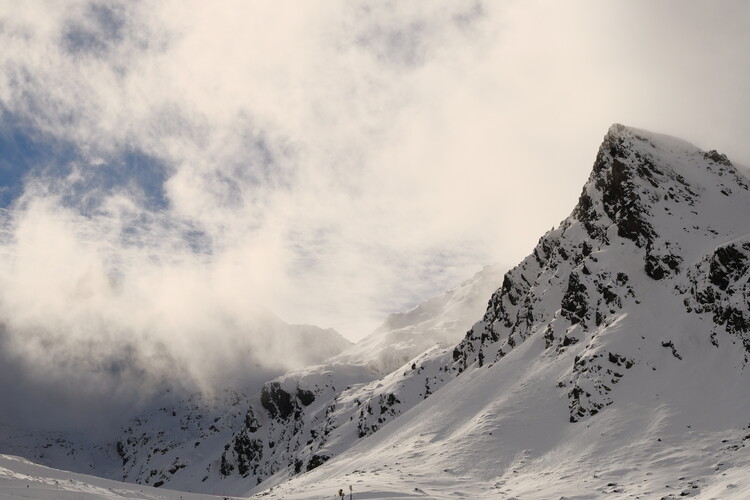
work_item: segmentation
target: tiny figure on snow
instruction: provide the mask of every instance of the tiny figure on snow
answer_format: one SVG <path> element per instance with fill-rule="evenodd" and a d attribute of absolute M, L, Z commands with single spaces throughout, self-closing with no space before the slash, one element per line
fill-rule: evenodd
<path fill-rule="evenodd" d="M 343 489 L 339 489 L 338 494 L 339 497 L 343 499 L 345 495 Z"/>

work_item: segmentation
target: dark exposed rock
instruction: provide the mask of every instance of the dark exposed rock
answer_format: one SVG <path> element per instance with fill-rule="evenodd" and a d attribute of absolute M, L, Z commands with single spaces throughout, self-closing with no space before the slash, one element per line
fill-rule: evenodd
<path fill-rule="evenodd" d="M 292 395 L 282 389 L 278 382 L 272 382 L 264 386 L 261 393 L 261 404 L 269 413 L 273 417 L 279 417 L 286 420 L 295 408 L 292 402 Z"/>
<path fill-rule="evenodd" d="M 235 438 L 233 448 L 236 455 L 236 460 L 238 471 L 243 477 L 247 477 L 251 470 L 252 464 L 257 462 L 262 458 L 263 452 L 263 445 L 262 441 L 241 434 Z"/>
<path fill-rule="evenodd" d="M 750 302 L 750 290 L 748 286 L 750 266 L 750 242 L 734 243 L 719 247 L 709 256 L 688 271 L 689 289 L 690 294 L 684 301 L 687 311 L 700 314 L 710 313 L 715 326 L 711 334 L 711 343 L 718 345 L 716 333 L 718 327 L 735 336 L 741 340 L 746 350 L 750 355 L 750 312 L 747 307 Z"/>
<path fill-rule="evenodd" d="M 644 205 L 634 179 L 635 172 L 623 160 L 627 159 L 628 150 L 622 138 L 607 136 L 594 166 L 595 186 L 602 194 L 603 209 L 609 218 L 616 223 L 618 230 L 618 235 L 633 241 L 640 247 L 644 247 L 655 239 L 656 234 L 648 219 L 647 209 Z"/>
<path fill-rule="evenodd" d="M 645 271 L 648 276 L 656 280 L 660 280 L 679 271 L 679 267 L 682 260 L 680 256 L 671 254 L 661 255 L 655 255 L 651 253 L 647 253 L 645 260 Z"/>
<path fill-rule="evenodd" d="M 308 406 L 314 402 L 315 398 L 314 393 L 308 390 L 304 390 L 300 388 L 297 388 L 297 397 L 303 406 Z"/>
<path fill-rule="evenodd" d="M 220 470 L 220 474 L 225 477 L 230 475 L 235 468 L 233 464 L 227 460 L 226 456 L 226 452 L 221 455 Z"/>
<path fill-rule="evenodd" d="M 307 464 L 306 469 L 308 472 L 318 467 L 323 464 L 331 458 L 325 455 L 319 455 L 315 454 L 317 455 L 313 455 Z"/>
<path fill-rule="evenodd" d="M 129 458 L 126 453 L 125 448 L 125 447 L 122 441 L 118 440 L 116 444 L 116 448 L 118 454 L 122 460 L 122 466 L 126 465 L 129 460 Z"/>
<path fill-rule="evenodd" d="M 247 431 L 253 433 L 257 432 L 260 427 L 260 425 L 254 413 L 252 406 L 250 406 L 246 414 L 244 424 L 245 422 L 245 427 Z"/>
<path fill-rule="evenodd" d="M 680 360 L 683 360 L 682 356 L 678 353 L 674 344 L 672 341 L 662 341 L 661 346 L 670 348 L 672 355 L 676 358 Z"/>
<path fill-rule="evenodd" d="M 734 245 L 729 245 L 719 248 L 715 251 L 710 264 L 709 278 L 712 284 L 717 285 L 723 292 L 727 290 L 731 282 L 736 281 L 748 270 L 747 256 L 743 253 Z"/>
<path fill-rule="evenodd" d="M 561 304 L 562 309 L 561 314 L 565 317 L 569 319 L 572 324 L 578 323 L 584 321 L 588 314 L 588 296 L 586 287 L 580 281 L 577 274 L 571 272 L 568 282 L 567 289 L 563 297 Z"/>
<path fill-rule="evenodd" d="M 721 164 L 727 166 L 732 166 L 732 164 L 725 154 L 721 154 L 715 150 L 711 150 L 708 152 L 704 153 L 704 157 L 716 163 Z"/>
<path fill-rule="evenodd" d="M 585 187 L 573 212 L 573 216 L 577 218 L 583 225 L 589 235 L 592 239 L 601 241 L 605 239 L 605 229 L 596 223 L 600 220 L 600 216 L 594 206 L 591 198 L 588 194 Z"/>

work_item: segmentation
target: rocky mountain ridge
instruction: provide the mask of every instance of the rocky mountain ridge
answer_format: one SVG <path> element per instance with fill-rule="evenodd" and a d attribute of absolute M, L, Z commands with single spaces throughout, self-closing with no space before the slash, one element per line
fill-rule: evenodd
<path fill-rule="evenodd" d="M 748 425 L 747 343 L 750 300 L 748 265 L 750 261 L 750 193 L 747 180 L 722 153 L 701 150 L 679 139 L 613 124 L 603 140 L 591 174 L 571 215 L 541 239 L 531 254 L 505 276 L 483 316 L 453 349 L 434 349 L 373 385 L 357 399 L 341 397 L 332 412 L 333 438 L 313 450 L 332 457 L 324 466 L 286 482 L 293 473 L 279 474 L 260 486 L 277 486 L 273 498 L 342 478 L 343 470 L 365 482 L 389 471 L 392 484 L 415 484 L 408 470 L 440 470 L 473 478 L 489 492 L 510 494 L 505 484 L 521 485 L 518 474 L 528 469 L 528 488 L 553 494 L 539 479 L 541 471 L 561 471 L 583 466 L 574 473 L 578 481 L 588 467 L 608 471 L 627 462 L 637 472 L 641 463 L 671 475 L 673 459 L 697 475 L 679 478 L 677 496 L 697 495 L 708 483 L 722 483 L 701 459 L 680 455 L 678 448 L 664 448 L 662 435 L 690 449 L 712 450 L 717 460 L 716 471 L 725 471 L 723 460 L 749 462 L 742 436 Z M 633 496 L 644 487 L 633 481 L 626 488 L 613 481 L 601 485 L 601 492 Z M 614 445 L 603 437 L 613 435 L 627 457 L 608 463 Z M 337 459 L 336 440 L 352 443 Z M 740 445 L 725 450 L 719 443 L 739 439 Z M 670 461 L 645 458 L 668 452 Z M 649 474 L 637 475 L 644 486 L 650 484 Z M 414 436 L 432 436 L 428 443 Z M 403 465 L 383 469 L 382 463 Z"/>
<path fill-rule="evenodd" d="M 456 342 L 486 306 L 486 298 L 496 287 L 501 273 L 496 266 L 487 266 L 473 277 L 455 288 L 428 300 L 409 311 L 391 315 L 382 326 L 366 338 L 320 365 L 295 370 L 265 384 L 259 394 L 249 397 L 242 395 L 242 403 L 230 406 L 226 416 L 210 413 L 205 406 L 189 404 L 174 410 L 173 420 L 190 421 L 193 425 L 182 425 L 178 431 L 165 432 L 172 424 L 160 423 L 165 417 L 157 412 L 137 419 L 124 430 L 119 440 L 126 480 L 149 485 L 157 484 L 194 491 L 240 493 L 277 473 L 293 475 L 312 470 L 349 446 L 352 434 L 357 439 L 374 432 L 397 414 L 398 402 L 392 394 L 381 394 L 383 385 L 394 379 L 393 370 L 442 342 L 447 346 Z M 173 412 L 170 407 L 161 412 Z M 355 420 L 354 413 L 362 413 Z"/>

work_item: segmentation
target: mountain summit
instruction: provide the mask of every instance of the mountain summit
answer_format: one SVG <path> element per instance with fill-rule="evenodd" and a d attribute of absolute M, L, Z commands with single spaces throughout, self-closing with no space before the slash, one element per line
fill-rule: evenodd
<path fill-rule="evenodd" d="M 571 215 L 541 238 L 531 254 L 508 273 L 490 299 L 485 314 L 454 348 L 431 350 L 381 380 L 363 399 L 338 398 L 330 411 L 328 433 L 339 446 L 313 441 L 316 454 L 329 460 L 324 465 L 275 489 L 270 496 L 307 498 L 320 485 L 332 487 L 345 476 L 383 487 L 386 475 L 393 491 L 421 491 L 432 498 L 449 497 L 471 483 L 474 496 L 498 495 L 540 498 L 609 493 L 615 498 L 695 496 L 703 491 L 724 498 L 750 491 L 738 481 L 749 464 L 750 386 L 747 367 L 750 350 L 750 217 L 750 184 L 724 154 L 702 150 L 679 139 L 613 124 L 603 140 L 589 178 Z M 347 433 L 352 444 L 343 451 L 339 443 Z M 345 429 L 358 421 L 359 436 Z M 440 481 L 427 479 L 442 470 Z"/>
<path fill-rule="evenodd" d="M 735 308 L 734 291 L 743 283 L 734 283 L 745 275 L 750 225 L 750 196 L 748 180 L 737 171 L 725 156 L 715 151 L 704 152 L 684 141 L 618 125 L 611 127 L 600 148 L 590 177 L 573 212 L 560 226 L 543 237 L 530 256 L 505 276 L 502 287 L 493 296 L 487 312 L 453 354 L 461 370 L 468 365 L 474 352 L 480 366 L 488 355 L 496 359 L 542 327 L 547 349 L 552 346 L 558 351 L 578 342 L 587 333 L 605 329 L 612 325 L 628 301 L 635 310 L 660 280 L 683 295 L 684 312 L 713 312 L 710 338 L 715 342 L 720 326 L 747 345 L 750 318 L 744 308 Z M 712 289 L 698 289 L 701 281 Z M 690 307 L 696 300 L 704 306 Z M 709 304 L 706 293 L 713 299 Z"/>

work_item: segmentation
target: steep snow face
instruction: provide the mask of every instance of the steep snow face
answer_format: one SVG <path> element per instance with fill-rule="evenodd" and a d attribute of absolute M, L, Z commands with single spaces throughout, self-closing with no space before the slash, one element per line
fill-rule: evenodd
<path fill-rule="evenodd" d="M 746 340 L 750 328 L 748 308 L 746 254 L 750 231 L 750 194 L 748 180 L 734 168 L 726 157 L 714 151 L 704 152 L 683 141 L 614 124 L 599 150 L 594 168 L 572 215 L 553 231 L 543 237 L 531 255 L 505 276 L 501 289 L 493 295 L 487 312 L 452 353 L 459 372 L 470 365 L 496 362 L 531 335 L 543 335 L 546 348 L 559 353 L 582 341 L 589 345 L 597 336 L 628 315 L 639 315 L 653 306 L 655 297 L 666 290 L 684 304 L 671 319 L 675 324 L 685 312 L 712 313 L 710 337 L 715 344 L 719 331 L 735 336 L 726 341 Z M 635 360 L 619 353 L 587 350 L 575 364 L 568 385 L 572 421 L 594 413 L 611 402 L 609 394 L 613 382 L 603 383 L 609 374 L 595 375 L 586 364 L 603 355 L 630 369 Z M 661 317 L 673 311 L 664 309 L 652 312 Z M 709 277 L 713 265 L 715 278 Z"/>
<path fill-rule="evenodd" d="M 396 417 L 398 404 L 393 395 L 382 395 L 382 388 L 399 377 L 380 378 L 438 344 L 454 345 L 486 307 L 488 297 L 500 282 L 501 272 L 497 267 L 487 266 L 473 277 L 455 288 L 428 300 L 410 311 L 391 315 L 383 325 L 365 339 L 321 365 L 295 370 L 264 385 L 259 394 L 249 399 L 240 393 L 232 396 L 232 404 L 211 405 L 203 399 L 161 409 L 133 420 L 123 432 L 119 444 L 125 479 L 143 484 L 155 484 L 193 491 L 239 493 L 275 474 L 286 477 L 311 470 L 345 449 L 354 441 L 377 430 L 386 420 L 372 410 L 354 420 L 362 401 L 379 400 L 376 412 L 393 407 L 387 419 Z"/>
<path fill-rule="evenodd" d="M 427 490 L 426 496 L 445 497 L 460 493 L 470 483 L 478 494 L 541 497 L 588 494 L 685 496 L 736 488 L 737 474 L 727 472 L 727 463 L 750 465 L 750 447 L 746 446 L 750 409 L 750 380 L 748 374 L 750 231 L 750 193 L 747 180 L 717 151 L 704 152 L 680 140 L 614 124 L 605 137 L 591 175 L 571 216 L 541 238 L 531 255 L 506 274 L 482 318 L 453 349 L 434 349 L 383 379 L 339 396 L 332 413 L 340 424 L 314 453 L 333 457 L 323 466 L 284 485 L 280 474 L 261 486 L 279 485 L 270 496 L 303 498 L 350 480 L 373 492 Z M 444 471 L 445 478 L 430 482 L 436 471 Z"/>
<path fill-rule="evenodd" d="M 486 266 L 483 270 L 457 287 L 427 300 L 409 311 L 393 314 L 374 332 L 330 361 L 337 364 L 366 365 L 374 374 L 387 375 L 420 354 L 438 344 L 448 343 L 455 344 L 486 307 L 487 299 L 497 288 L 503 272 L 496 266 Z"/>

